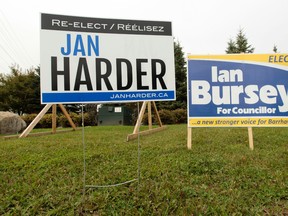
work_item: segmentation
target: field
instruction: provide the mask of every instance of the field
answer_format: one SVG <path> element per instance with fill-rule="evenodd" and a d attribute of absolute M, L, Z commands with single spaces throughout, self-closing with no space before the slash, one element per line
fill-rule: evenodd
<path fill-rule="evenodd" d="M 193 145 L 190 151 L 186 149 L 186 125 L 169 125 L 167 130 L 148 136 L 140 138 L 140 156 L 138 153 L 138 141 L 125 142 L 126 136 L 133 131 L 133 127 L 123 126 L 86 127 L 84 131 L 84 141 L 86 148 L 86 185 L 105 185 L 128 181 L 138 177 L 138 161 L 139 155 L 140 180 L 118 187 L 90 189 L 83 190 L 83 155 L 82 134 L 81 130 L 75 132 L 19 139 L 0 140 L 0 215 L 288 215 L 288 128 L 253 128 L 255 151 L 249 150 L 247 128 L 193 128 Z"/>

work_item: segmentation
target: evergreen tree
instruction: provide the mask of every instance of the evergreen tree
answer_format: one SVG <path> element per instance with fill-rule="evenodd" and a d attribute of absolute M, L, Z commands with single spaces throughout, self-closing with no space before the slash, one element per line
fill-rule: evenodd
<path fill-rule="evenodd" d="M 19 67 L 13 66 L 10 74 L 0 74 L 0 111 L 11 111 L 19 114 L 20 115 L 24 113 L 35 113 L 39 112 L 42 108 L 40 101 L 40 79 L 39 75 L 40 71 L 39 67 L 36 69 L 30 69 L 23 73 Z"/>
<path fill-rule="evenodd" d="M 186 109 L 187 107 L 187 94 L 186 73 L 186 63 L 183 50 L 179 42 L 174 42 L 174 53 L 175 69 L 176 89 L 176 101 L 162 102 L 158 102 L 157 105 L 158 109 L 163 109 L 174 110 L 179 108 Z"/>
<path fill-rule="evenodd" d="M 231 38 L 228 43 L 228 48 L 227 46 L 226 53 L 228 54 L 233 53 L 237 53 L 237 49 L 236 44 Z"/>
<path fill-rule="evenodd" d="M 97 120 L 98 122 L 97 115 L 97 108 L 98 104 L 94 103 L 92 104 L 87 104 L 85 105 L 85 109 L 86 113 L 88 113 L 89 118 L 91 122 L 90 122 L 93 126 L 97 125 Z"/>
<path fill-rule="evenodd" d="M 240 29 L 236 37 L 236 40 L 234 41 L 231 39 L 229 40 L 227 49 L 225 50 L 227 54 L 236 53 L 253 53 L 255 49 L 255 48 L 252 47 L 252 45 L 248 45 L 248 40 L 245 35 L 243 29 Z"/>
<path fill-rule="evenodd" d="M 278 49 L 276 45 L 274 45 L 273 50 L 274 53 L 278 53 Z"/>

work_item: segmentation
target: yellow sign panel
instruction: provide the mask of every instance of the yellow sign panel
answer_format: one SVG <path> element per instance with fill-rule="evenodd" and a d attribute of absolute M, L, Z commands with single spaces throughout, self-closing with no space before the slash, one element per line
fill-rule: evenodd
<path fill-rule="evenodd" d="M 204 60 L 202 59 L 209 60 L 217 60 L 232 61 L 236 62 L 238 61 L 242 61 L 246 63 L 251 62 L 258 63 L 264 63 L 280 65 L 284 66 L 288 66 L 288 55 L 287 53 L 285 54 L 239 54 L 219 55 L 188 55 L 188 59 L 191 60 Z"/>

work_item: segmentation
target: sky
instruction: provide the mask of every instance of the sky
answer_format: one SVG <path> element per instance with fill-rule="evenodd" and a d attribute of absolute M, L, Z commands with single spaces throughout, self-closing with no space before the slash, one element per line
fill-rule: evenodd
<path fill-rule="evenodd" d="M 278 52 L 284 53 L 288 53 L 288 29 L 286 25 L 288 18 L 288 0 L 282 0 L 184 0 L 147 0 L 143 1 L 135 0 L 83 0 L 79 1 L 71 0 L 51 0 L 47 1 L 35 0 L 9 0 L 2 3 L 0 10 L 0 73 L 9 73 L 11 65 L 18 65 L 23 71 L 40 65 L 40 14 L 45 13 L 100 18 L 167 21 L 171 21 L 173 34 L 175 41 L 178 41 L 182 47 L 186 57 L 187 54 L 203 55 L 214 54 L 224 54 L 229 39 L 234 39 L 241 28 L 243 29 L 249 44 L 251 44 L 255 49 L 254 53 L 272 53 L 274 45 L 278 47 Z"/>

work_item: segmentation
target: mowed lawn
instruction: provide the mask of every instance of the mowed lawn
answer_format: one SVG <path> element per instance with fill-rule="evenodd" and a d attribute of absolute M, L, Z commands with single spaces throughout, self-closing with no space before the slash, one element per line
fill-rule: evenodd
<path fill-rule="evenodd" d="M 140 156 L 138 152 L 138 140 L 126 142 L 126 135 L 133 132 L 133 127 L 127 126 L 118 126 L 86 127 L 84 131 L 84 140 L 86 148 L 86 185 L 104 185 L 115 184 L 138 178 L 138 168 L 140 168 L 140 180 L 124 185 L 110 188 L 86 189 L 84 195 L 83 170 L 83 156 L 82 131 L 43 136 L 4 140 L 0 138 L 0 215 L 288 215 L 288 128 L 253 128 L 255 151 L 249 149 L 247 128 L 193 128 L 193 139 L 192 150 L 187 150 L 186 144 L 187 136 L 187 130 L 186 125 L 169 125 L 167 130 L 148 136 L 140 137 Z"/>

